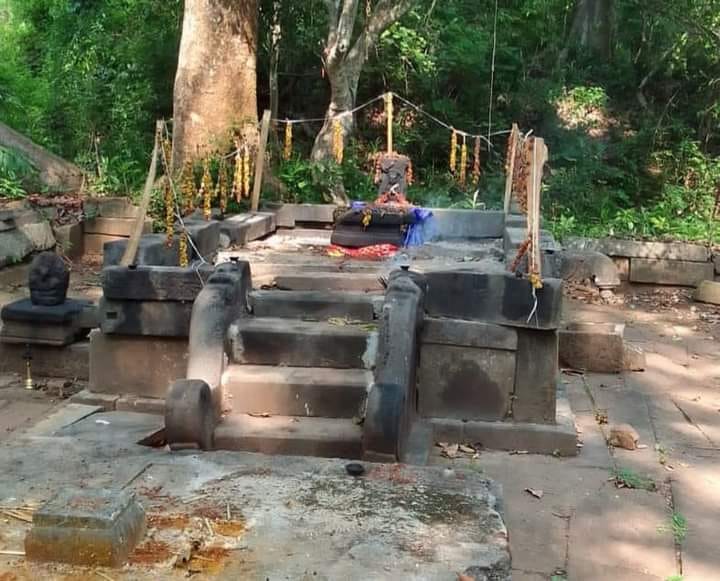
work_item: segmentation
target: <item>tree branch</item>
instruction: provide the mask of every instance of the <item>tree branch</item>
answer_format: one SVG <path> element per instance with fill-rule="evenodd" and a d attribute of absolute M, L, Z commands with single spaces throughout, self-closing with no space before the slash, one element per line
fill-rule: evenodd
<path fill-rule="evenodd" d="M 380 0 L 373 10 L 367 21 L 363 30 L 354 45 L 348 56 L 348 60 L 354 60 L 358 59 L 362 61 L 366 59 L 369 52 L 378 40 L 381 34 L 390 26 L 404 15 L 417 0 Z"/>

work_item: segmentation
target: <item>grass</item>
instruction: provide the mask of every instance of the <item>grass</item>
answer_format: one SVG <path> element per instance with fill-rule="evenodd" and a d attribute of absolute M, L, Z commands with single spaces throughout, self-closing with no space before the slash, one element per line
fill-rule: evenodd
<path fill-rule="evenodd" d="M 684 577 L 681 575 L 674 575 L 667 577 L 665 581 L 683 581 Z"/>
<path fill-rule="evenodd" d="M 658 532 L 662 533 L 671 532 L 676 543 L 681 544 L 687 536 L 688 528 L 687 520 L 681 513 L 674 511 L 671 516 L 669 524 L 658 527 Z"/>
<path fill-rule="evenodd" d="M 626 488 L 644 490 L 652 492 L 656 490 L 656 485 L 654 481 L 647 477 L 643 476 L 632 470 L 627 468 L 616 468 L 613 472 L 615 483 L 618 488 Z"/>

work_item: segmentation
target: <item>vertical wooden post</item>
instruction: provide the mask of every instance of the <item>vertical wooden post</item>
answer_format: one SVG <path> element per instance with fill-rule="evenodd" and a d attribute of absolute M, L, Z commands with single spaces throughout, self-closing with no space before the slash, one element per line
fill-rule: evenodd
<path fill-rule="evenodd" d="M 387 126 L 387 153 L 392 155 L 393 151 L 393 96 L 392 92 L 385 93 L 385 106 Z"/>
<path fill-rule="evenodd" d="M 140 206 L 140 210 L 124 253 L 120 262 L 120 266 L 129 266 L 135 261 L 140 239 L 142 235 L 145 220 L 157 171 L 157 163 L 160 145 L 160 138 L 163 127 L 163 121 L 157 121 L 156 126 L 155 139 L 149 171 L 146 180 Z M 171 179 L 169 175 L 166 179 Z"/>
<path fill-rule="evenodd" d="M 271 114 L 271 110 L 265 110 L 262 118 L 260 136 L 258 146 L 255 168 L 255 174 L 251 204 L 251 211 L 256 212 L 258 209 L 262 184 L 262 180 L 267 143 L 268 139 Z"/>
<path fill-rule="evenodd" d="M 534 138 L 533 143 L 531 163 L 528 182 L 528 233 L 531 243 L 530 253 L 528 263 L 528 274 L 536 274 L 538 278 L 542 276 L 542 265 L 540 243 L 540 232 L 541 193 L 543 169 L 548 157 L 548 150 L 543 138 Z"/>
<path fill-rule="evenodd" d="M 510 142 L 510 146 L 508 149 L 507 171 L 505 187 L 504 210 L 505 215 L 510 214 L 512 196 L 512 192 L 516 153 L 519 139 L 519 129 L 517 124 L 513 124 L 509 138 Z"/>

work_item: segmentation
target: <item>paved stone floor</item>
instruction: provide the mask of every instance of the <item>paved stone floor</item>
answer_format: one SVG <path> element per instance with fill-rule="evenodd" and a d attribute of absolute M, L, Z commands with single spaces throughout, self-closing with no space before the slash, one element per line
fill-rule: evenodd
<path fill-rule="evenodd" d="M 513 453 L 481 452 L 476 459 L 448 459 L 436 454 L 433 463 L 480 471 L 504 486 L 505 515 L 513 557 L 513 578 L 517 581 L 560 580 L 660 580 L 709 581 L 720 578 L 720 554 L 715 537 L 720 517 L 720 309 L 691 304 L 686 291 L 637 287 L 625 291 L 625 304 L 589 304 L 576 300 L 566 300 L 565 320 L 626 322 L 626 338 L 642 347 L 647 353 L 647 371 L 617 375 L 563 373 L 582 441 L 579 456 L 569 459 Z M 24 392 L 17 377 L 0 376 L 0 440 L 5 447 L 59 406 L 64 404 L 51 386 L 44 392 Z M 629 423 L 639 432 L 641 449 L 631 451 L 607 448 L 603 433 L 607 428 L 598 421 L 606 416 L 610 423 Z M 656 492 L 615 487 L 612 474 L 617 471 L 650 477 L 657 486 Z M 0 580 L 26 579 L 14 560 L 0 556 Z M 119 476 L 133 471 L 133 458 L 116 464 Z M 14 539 L 7 529 L 0 531 L 0 551 Z M 62 570 L 57 579 L 85 579 L 87 575 Z M 17 294 L 11 291 L 0 297 L 0 303 Z M 8 525 L 11 519 L 0 516 L 0 524 Z M 166 476 L 151 474 L 160 484 Z M 203 575 L 213 577 L 211 568 Z M 526 491 L 531 488 L 541 499 Z"/>

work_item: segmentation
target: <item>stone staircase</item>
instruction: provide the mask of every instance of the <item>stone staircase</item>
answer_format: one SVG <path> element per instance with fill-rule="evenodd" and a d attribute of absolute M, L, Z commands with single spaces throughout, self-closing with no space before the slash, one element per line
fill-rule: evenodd
<path fill-rule="evenodd" d="M 237 320 L 229 327 L 226 348 L 229 362 L 222 377 L 225 412 L 214 433 L 215 449 L 239 450 L 272 454 L 304 455 L 328 457 L 360 458 L 362 454 L 362 419 L 368 391 L 372 382 L 377 343 L 376 315 L 382 304 L 383 295 L 333 290 L 273 290 L 253 290 L 248 297 L 252 315 Z"/>

